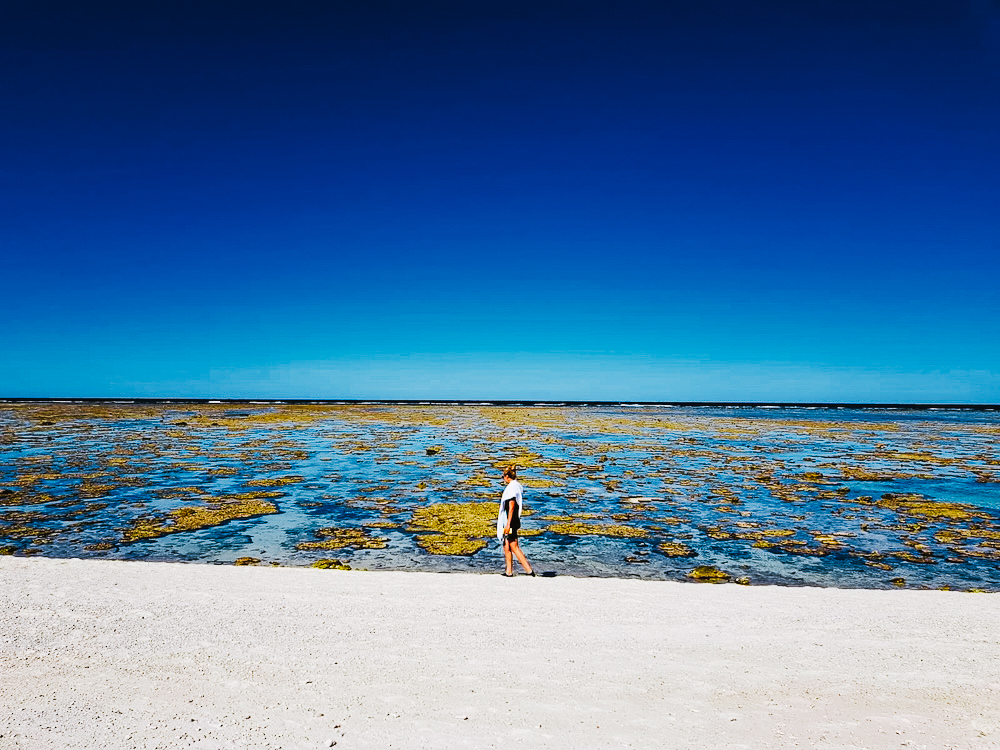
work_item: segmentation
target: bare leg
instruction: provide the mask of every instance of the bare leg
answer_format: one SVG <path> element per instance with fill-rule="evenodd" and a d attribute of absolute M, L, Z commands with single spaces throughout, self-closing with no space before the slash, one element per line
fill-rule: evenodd
<path fill-rule="evenodd" d="M 506 553 L 506 558 L 508 562 L 508 566 L 509 572 L 512 567 L 512 563 L 510 559 L 510 552 L 513 552 L 522 566 L 528 574 L 532 574 L 532 568 L 519 546 L 519 542 L 515 540 L 509 543 L 510 551 Z"/>
<path fill-rule="evenodd" d="M 512 560 L 511 543 L 505 538 L 503 541 L 503 548 L 505 563 L 506 575 L 510 576 L 513 573 L 512 568 Z M 514 542 L 515 546 L 516 542 Z"/>

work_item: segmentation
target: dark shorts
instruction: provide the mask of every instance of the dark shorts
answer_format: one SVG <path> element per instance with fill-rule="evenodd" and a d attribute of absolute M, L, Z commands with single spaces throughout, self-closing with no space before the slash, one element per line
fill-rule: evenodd
<path fill-rule="evenodd" d="M 518 537 L 518 531 L 520 527 L 520 522 L 519 517 L 515 514 L 514 518 L 511 524 L 511 529 L 510 533 L 505 535 L 504 539 L 509 542 L 516 541 Z"/>

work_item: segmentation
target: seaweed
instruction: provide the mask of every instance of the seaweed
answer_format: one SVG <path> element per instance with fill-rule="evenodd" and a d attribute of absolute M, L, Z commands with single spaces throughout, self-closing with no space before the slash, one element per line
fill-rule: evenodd
<path fill-rule="evenodd" d="M 662 554 L 668 557 L 679 557 L 683 558 L 690 557 L 695 557 L 698 553 L 690 547 L 682 543 L 678 542 L 665 541 L 659 543 L 656 549 Z"/>
<path fill-rule="evenodd" d="M 929 519 L 954 521 L 959 520 L 966 521 L 978 518 L 992 519 L 992 515 L 984 511 L 977 510 L 969 504 L 934 500 L 919 494 L 903 494 L 885 493 L 875 504 L 881 507 L 892 509 L 901 515 L 911 516 Z"/>
<path fill-rule="evenodd" d="M 386 547 L 387 541 L 384 537 L 374 536 L 368 533 L 362 528 L 343 528 L 325 527 L 314 532 L 315 536 L 321 538 L 321 541 L 309 542 L 302 542 L 296 545 L 296 549 L 304 551 L 315 550 L 324 550 L 349 548 L 360 549 L 381 549 Z"/>
<path fill-rule="evenodd" d="M 568 536 L 600 536 L 624 538 L 644 538 L 649 536 L 648 532 L 644 529 L 615 524 L 599 524 L 579 522 L 557 522 L 549 525 L 545 531 Z"/>
<path fill-rule="evenodd" d="M 51 503 L 60 499 L 53 495 L 41 493 L 32 493 L 21 490 L 17 491 L 6 489 L 0 490 L 0 506 L 13 506 L 36 505 Z"/>
<path fill-rule="evenodd" d="M 425 506 L 415 509 L 407 529 L 417 534 L 416 543 L 427 552 L 437 555 L 472 555 L 484 548 L 494 533 L 497 510 L 496 503 L 439 503 Z"/>
<path fill-rule="evenodd" d="M 313 562 L 310 567 L 321 569 L 352 570 L 351 566 L 337 559 L 328 559 L 324 558 Z"/>
<path fill-rule="evenodd" d="M 260 478 L 248 480 L 243 483 L 247 486 L 258 487 L 278 487 L 301 483 L 306 481 L 306 477 L 299 475 L 288 475 L 284 476 L 267 478 Z"/>
<path fill-rule="evenodd" d="M 719 583 L 723 583 L 729 581 L 732 576 L 728 573 L 714 566 L 699 566 L 688 572 L 687 577 L 700 582 Z"/>
<path fill-rule="evenodd" d="M 137 541 L 156 538 L 171 534 L 197 530 L 217 526 L 236 520 L 243 520 L 279 512 L 274 504 L 255 499 L 223 499 L 202 507 L 185 507 L 174 510 L 165 515 L 138 518 L 122 533 L 122 543 L 127 544 Z"/>

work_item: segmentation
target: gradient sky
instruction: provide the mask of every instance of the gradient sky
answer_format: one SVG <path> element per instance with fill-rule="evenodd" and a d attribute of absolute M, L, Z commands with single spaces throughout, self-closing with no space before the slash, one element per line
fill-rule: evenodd
<path fill-rule="evenodd" d="M 1000 402 L 1000 6 L 996 0 L 749 2 L 337 2 L 325 3 L 55 3 L 5 1 L 0 12 L 0 397 L 473 398 L 906 402 Z"/>

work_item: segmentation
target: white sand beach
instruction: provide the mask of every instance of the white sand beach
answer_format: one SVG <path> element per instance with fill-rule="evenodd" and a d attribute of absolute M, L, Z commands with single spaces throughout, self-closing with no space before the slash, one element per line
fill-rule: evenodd
<path fill-rule="evenodd" d="M 623 580 L 349 571 L 16 558 L 0 558 L 0 748 L 501 748 L 1000 748 L 1000 599 L 996 595 L 930 591 L 886 591 L 759 587 Z"/>

